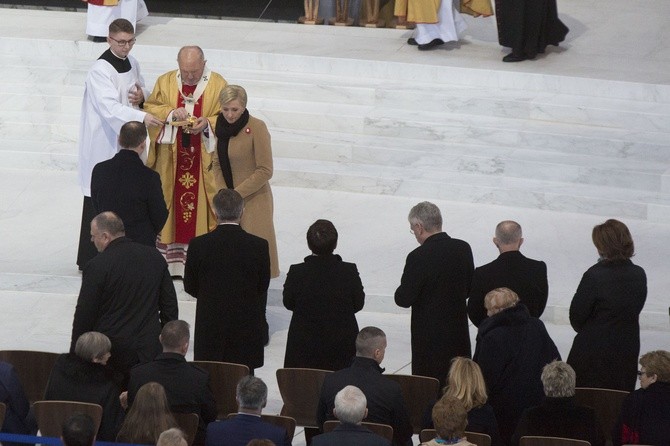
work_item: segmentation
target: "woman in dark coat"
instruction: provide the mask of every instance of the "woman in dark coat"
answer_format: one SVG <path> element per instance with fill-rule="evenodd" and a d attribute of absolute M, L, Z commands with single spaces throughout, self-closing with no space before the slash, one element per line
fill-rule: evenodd
<path fill-rule="evenodd" d="M 623 403 L 620 417 L 615 427 L 613 435 L 613 442 L 614 446 L 625 444 L 670 445 L 670 352 L 662 350 L 656 350 L 642 355 L 639 361 L 641 366 L 639 371 L 640 389 L 636 390 L 628 395 Z"/>
<path fill-rule="evenodd" d="M 114 379 L 113 374 L 105 365 L 110 356 L 111 342 L 107 336 L 98 332 L 86 332 L 79 337 L 75 345 L 75 353 L 62 354 L 57 360 L 51 372 L 45 393 L 45 400 L 57 400 L 85 402 L 99 404 L 103 409 L 101 424 L 96 438 L 101 441 L 115 441 L 117 434 L 124 419 L 124 412 L 119 400 L 120 391 Z"/>
<path fill-rule="evenodd" d="M 517 294 L 506 288 L 498 288 L 489 292 L 484 299 L 488 317 L 479 326 L 476 348 L 473 359 L 479 364 L 487 386 L 489 403 L 493 408 L 498 424 L 503 445 L 508 444 L 521 415 L 526 408 L 540 404 L 545 396 L 540 378 L 543 367 L 555 359 L 560 359 L 560 355 L 556 346 L 546 330 L 543 322 L 536 318 L 531 317 L 525 305 L 521 304 Z"/>
<path fill-rule="evenodd" d="M 646 274 L 642 268 L 633 264 L 630 259 L 634 254 L 634 244 L 628 228 L 620 221 L 611 219 L 593 228 L 592 239 L 600 257 L 600 261 L 585 272 L 570 306 L 570 323 L 577 333 L 567 360 L 576 372 L 577 387 L 592 387 L 631 391 L 635 389 L 638 356 L 640 348 L 639 315 L 645 303 L 647 292 Z"/>
<path fill-rule="evenodd" d="M 293 312 L 288 335 L 284 367 L 314 368 L 328 370 L 338 370 L 349 366 L 352 359 L 355 355 L 355 341 L 359 330 L 355 314 L 363 308 L 365 295 L 356 265 L 352 263 L 343 262 L 340 256 L 332 254 L 337 244 L 338 234 L 333 224 L 327 220 L 317 220 L 307 231 L 307 243 L 313 255 L 306 257 L 304 263 L 292 265 L 287 275 L 283 292 L 283 302 L 285 307 Z"/>

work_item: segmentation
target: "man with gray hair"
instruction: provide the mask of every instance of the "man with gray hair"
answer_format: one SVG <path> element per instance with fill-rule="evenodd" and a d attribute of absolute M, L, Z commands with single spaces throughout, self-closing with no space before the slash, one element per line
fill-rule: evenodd
<path fill-rule="evenodd" d="M 393 429 L 395 446 L 405 446 L 410 444 L 413 431 L 401 392 L 400 385 L 382 375 L 383 370 L 380 365 L 384 358 L 387 342 L 385 333 L 377 327 L 364 327 L 359 333 L 356 340 L 356 355 L 350 367 L 326 375 L 323 383 L 317 413 L 317 423 L 322 428 L 324 421 L 336 419 L 335 402 L 337 393 L 348 385 L 355 386 L 362 391 L 367 401 L 368 413 L 365 421 L 391 425 Z"/>
<path fill-rule="evenodd" d="M 400 284 L 395 293 L 395 304 L 405 308 L 412 308 L 411 323 L 412 374 L 437 378 L 444 385 L 452 357 L 459 356 L 471 357 L 471 349 L 466 308 L 466 301 L 470 288 L 474 266 L 471 248 L 467 242 L 450 237 L 442 228 L 442 217 L 439 209 L 434 203 L 422 202 L 412 208 L 408 217 L 411 232 L 420 245 L 408 255 Z"/>
<path fill-rule="evenodd" d="M 259 378 L 252 376 L 246 376 L 239 381 L 236 391 L 236 397 L 238 404 L 238 414 L 233 418 L 223 421 L 212 422 L 207 426 L 206 446 L 246 446 L 248 442 L 254 439 L 268 439 L 278 446 L 291 446 L 291 439 L 285 429 L 263 421 L 261 417 L 262 409 L 266 406 L 268 390 L 266 384 Z"/>
<path fill-rule="evenodd" d="M 171 428 L 161 433 L 158 439 L 156 446 L 188 446 L 187 440 L 185 438 L 185 434 L 181 429 L 177 428 Z"/>
<path fill-rule="evenodd" d="M 521 437 L 526 436 L 544 436 L 570 438 L 588 441 L 593 446 L 601 446 L 605 444 L 605 439 L 594 409 L 577 404 L 574 399 L 576 378 L 575 373 L 571 366 L 562 361 L 554 361 L 544 366 L 541 376 L 545 397 L 543 404 L 524 410 L 511 442 L 513 446 L 518 445 Z"/>
<path fill-rule="evenodd" d="M 342 423 L 331 432 L 319 435 L 313 438 L 312 442 L 312 446 L 336 446 L 345 445 L 368 446 L 390 446 L 390 442 L 361 425 L 362 420 L 367 416 L 367 401 L 365 396 L 360 389 L 352 385 L 348 385 L 338 392 L 335 397 L 333 412 L 336 418 Z"/>
<path fill-rule="evenodd" d="M 548 291 L 547 268 L 545 262 L 531 259 L 526 257 L 519 251 L 524 240 L 521 227 L 516 221 L 506 220 L 499 223 L 496 227 L 493 242 L 500 254 L 497 259 L 485 265 L 476 268 L 474 272 L 467 307 L 470 319 L 476 327 L 486 318 L 486 311 L 484 307 L 484 296 L 490 291 L 496 288 L 505 287 L 516 292 L 524 305 L 528 308 L 530 315 L 539 318 L 542 314 L 547 303 Z"/>
<path fill-rule="evenodd" d="M 100 253 L 87 263 L 82 273 L 82 283 L 74 315 L 70 351 L 74 353 L 77 340 L 84 332 L 95 331 L 103 333 L 111 340 L 112 345 L 109 365 L 127 378 L 131 367 L 138 363 L 152 360 L 161 351 L 158 339 L 162 325 L 178 318 L 178 307 L 175 289 L 164 259 L 156 249 L 132 241 L 126 237 L 122 220 L 114 212 L 102 212 L 91 221 L 91 239 Z"/>
<path fill-rule="evenodd" d="M 245 232 L 240 225 L 245 200 L 233 189 L 222 189 L 215 195 L 213 202 L 219 225 L 210 233 L 193 238 L 189 245 L 184 278 L 184 288 L 186 292 L 197 298 L 195 322 L 194 351 L 195 360 L 221 361 L 243 364 L 252 370 L 263 365 L 266 330 L 265 313 L 267 294 L 270 278 L 270 264 L 268 242 L 264 239 Z"/>

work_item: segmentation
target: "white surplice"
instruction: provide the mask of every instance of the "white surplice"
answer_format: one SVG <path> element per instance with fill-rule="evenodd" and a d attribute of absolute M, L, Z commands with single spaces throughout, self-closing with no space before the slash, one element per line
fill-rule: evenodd
<path fill-rule="evenodd" d="M 414 38 L 418 44 L 425 44 L 429 43 L 435 39 L 440 39 L 445 42 L 458 41 L 460 36 L 465 30 L 467 26 L 458 9 L 452 0 L 442 0 L 437 14 L 438 18 L 438 23 L 434 24 L 417 23 L 413 34 Z"/>
<path fill-rule="evenodd" d="M 98 163 L 112 158 L 117 152 L 117 141 L 122 125 L 129 121 L 143 121 L 146 113 L 142 111 L 137 107 L 130 104 L 128 96 L 130 90 L 134 90 L 136 83 L 142 87 L 145 99 L 149 93 L 146 89 L 144 80 L 141 75 L 139 64 L 132 56 L 127 56 L 132 69 L 125 73 L 120 73 L 108 62 L 102 59 L 96 61 L 87 76 L 81 111 L 79 141 L 79 182 L 84 195 L 90 197 L 90 184 L 93 167 Z"/>
<path fill-rule="evenodd" d="M 117 18 L 123 18 L 129 20 L 135 29 L 136 27 L 136 22 L 141 20 L 149 14 L 144 0 L 120 0 L 116 6 L 101 6 L 88 4 L 86 34 L 90 36 L 95 36 L 104 37 L 108 35 L 108 28 L 110 23 Z"/>

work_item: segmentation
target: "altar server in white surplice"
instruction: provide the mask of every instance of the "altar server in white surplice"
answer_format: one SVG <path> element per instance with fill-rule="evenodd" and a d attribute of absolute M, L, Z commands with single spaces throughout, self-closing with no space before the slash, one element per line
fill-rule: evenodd
<path fill-rule="evenodd" d="M 128 20 L 134 28 L 137 22 L 148 16 L 148 11 L 144 0 L 81 0 L 88 3 L 87 12 L 87 18 L 86 33 L 90 36 L 97 42 L 103 42 L 107 33 L 108 27 L 115 19 L 122 18 Z"/>
<path fill-rule="evenodd" d="M 163 125 L 161 120 L 139 109 L 148 94 L 136 60 L 128 55 L 135 42 L 134 29 L 131 23 L 124 19 L 118 19 L 109 24 L 109 35 L 107 39 L 110 47 L 97 59 L 87 76 L 81 109 L 79 143 L 79 181 L 84 197 L 84 202 L 77 263 L 81 270 L 97 252 L 90 238 L 90 222 L 95 216 L 91 200 L 90 184 L 93 167 L 98 163 L 112 158 L 117 152 L 117 141 L 122 125 L 130 121 L 139 121 L 151 126 Z"/>

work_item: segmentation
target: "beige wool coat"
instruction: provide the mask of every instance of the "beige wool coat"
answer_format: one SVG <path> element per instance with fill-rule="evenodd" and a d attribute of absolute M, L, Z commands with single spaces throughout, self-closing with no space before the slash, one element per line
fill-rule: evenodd
<path fill-rule="evenodd" d="M 266 239 L 269 245 L 271 268 L 271 277 L 279 277 L 279 266 L 275 231 L 273 221 L 273 197 L 269 182 L 273 174 L 273 164 L 270 134 L 264 122 L 250 115 L 248 123 L 238 134 L 229 140 L 228 152 L 233 178 L 234 189 L 244 198 L 245 206 L 241 223 L 242 228 L 249 233 Z"/>

